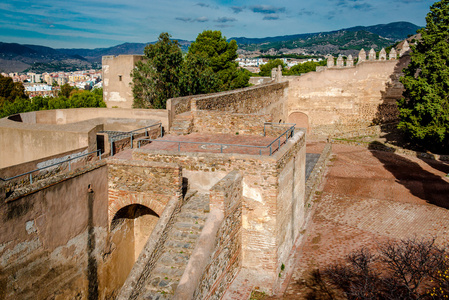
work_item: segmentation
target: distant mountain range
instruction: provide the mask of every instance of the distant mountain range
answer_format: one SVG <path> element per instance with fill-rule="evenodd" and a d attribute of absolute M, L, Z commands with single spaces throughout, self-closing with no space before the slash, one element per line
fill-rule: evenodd
<path fill-rule="evenodd" d="M 358 26 L 334 31 L 261 38 L 234 37 L 227 40 L 236 40 L 239 46 L 239 52 L 265 52 L 269 51 L 277 53 L 299 53 L 303 52 L 324 55 L 330 53 L 339 53 L 346 54 L 353 53 L 363 48 L 367 49 L 372 47 L 379 51 L 381 47 L 386 47 L 415 33 L 420 27 L 408 22 L 397 22 L 370 26 Z M 49 47 L 33 45 L 24 45 L 13 43 L 0 43 L 0 72 L 22 72 L 26 71 L 39 73 L 57 71 L 72 71 L 89 68 L 101 68 L 101 57 L 107 55 L 134 54 L 143 54 L 146 43 L 126 43 L 108 48 L 86 49 L 54 49 Z M 185 53 L 192 42 L 184 40 L 177 40 Z"/>

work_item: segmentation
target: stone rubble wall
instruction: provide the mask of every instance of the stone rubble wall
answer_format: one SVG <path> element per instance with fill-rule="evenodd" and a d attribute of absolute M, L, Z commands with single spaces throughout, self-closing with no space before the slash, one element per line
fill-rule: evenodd
<path fill-rule="evenodd" d="M 215 209 L 219 209 L 224 213 L 224 217 L 215 239 L 214 250 L 210 257 L 197 287 L 195 291 L 193 299 L 220 299 L 236 275 L 242 263 L 242 208 L 243 202 L 242 177 L 237 171 L 233 171 L 216 184 L 210 191 L 210 200 L 211 212 Z"/>
<path fill-rule="evenodd" d="M 287 81 L 282 83 L 274 83 L 232 91 L 212 96 L 207 96 L 200 98 L 195 98 L 192 102 L 192 110 L 211 110 L 226 111 L 230 112 L 251 114 L 258 113 L 270 114 L 273 120 L 281 119 L 285 119 L 284 101 L 287 96 L 286 89 L 288 85 Z"/>
<path fill-rule="evenodd" d="M 238 114 L 226 112 L 203 110 L 193 111 L 194 115 L 194 123 L 193 132 L 208 133 L 224 133 L 250 135 L 262 135 L 263 133 L 264 122 L 271 122 L 271 115 L 245 114 Z"/>
<path fill-rule="evenodd" d="M 198 95 L 169 99 L 167 102 L 167 109 L 169 120 L 169 126 L 170 128 L 177 115 L 190 111 L 205 110 L 209 110 L 233 113 L 246 114 L 262 114 L 269 115 L 274 122 L 285 121 L 287 117 L 287 105 L 286 107 L 288 88 L 288 82 L 270 83 L 236 90 L 204 95 Z"/>

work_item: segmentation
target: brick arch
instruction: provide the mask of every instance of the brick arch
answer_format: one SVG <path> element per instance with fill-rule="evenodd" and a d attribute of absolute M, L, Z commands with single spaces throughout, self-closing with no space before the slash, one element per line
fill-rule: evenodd
<path fill-rule="evenodd" d="M 169 199 L 162 198 L 157 200 L 149 195 L 147 195 L 140 193 L 135 193 L 126 191 L 114 190 L 109 190 L 108 220 L 109 225 L 111 225 L 112 220 L 119 210 L 125 207 L 130 205 L 137 204 L 144 206 L 150 209 L 155 212 L 159 216 L 161 216 Z"/>
<path fill-rule="evenodd" d="M 120 219 L 135 219 L 140 217 L 144 215 L 151 215 L 158 218 L 161 216 L 159 215 L 151 209 L 146 206 L 139 204 L 131 204 L 126 206 L 119 209 L 113 217 L 110 225 L 112 229 L 113 227 L 114 221 L 118 221 Z"/>
<path fill-rule="evenodd" d="M 288 117 L 288 123 L 295 123 L 296 125 L 296 127 L 306 128 L 307 133 L 310 133 L 309 118 L 307 114 L 300 112 L 292 112 L 294 113 L 290 113 Z"/>

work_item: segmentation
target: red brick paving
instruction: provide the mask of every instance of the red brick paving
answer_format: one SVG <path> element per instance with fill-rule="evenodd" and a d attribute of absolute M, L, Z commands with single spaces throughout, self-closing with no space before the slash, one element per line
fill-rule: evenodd
<path fill-rule="evenodd" d="M 374 248 L 381 240 L 415 237 L 437 237 L 438 243 L 447 243 L 449 239 L 449 214 L 447 210 L 449 206 L 449 178 L 445 177 L 449 170 L 449 164 L 377 151 L 371 152 L 363 148 L 343 145 L 333 145 L 334 158 L 329 167 L 321 192 L 314 199 L 315 213 L 305 233 L 304 240 L 295 255 L 296 267 L 284 295 L 272 298 L 293 299 L 306 299 L 306 291 L 302 283 L 309 271 L 317 267 L 321 268 L 329 263 L 342 258 L 350 252 L 363 246 Z"/>
<path fill-rule="evenodd" d="M 203 144 L 199 144 L 181 143 L 180 147 L 180 151 L 189 152 L 201 152 L 220 153 L 221 149 L 220 145 L 207 145 L 206 143 L 228 144 L 223 147 L 223 153 L 234 153 L 260 155 L 260 150 L 263 155 L 269 155 L 270 149 L 265 146 L 269 145 L 276 138 L 269 137 L 250 135 L 218 134 L 209 134 L 194 133 L 187 135 L 167 135 L 160 139 L 160 142 L 155 141 L 142 147 L 142 148 L 156 150 L 165 150 L 178 151 L 178 143 L 161 141 L 177 141 L 186 142 L 205 143 Z M 260 148 L 233 146 L 231 145 L 239 145 L 262 146 Z M 275 142 L 272 147 L 273 152 L 277 150 L 278 142 Z M 285 136 L 281 140 L 281 147 L 283 142 L 285 142 Z"/>

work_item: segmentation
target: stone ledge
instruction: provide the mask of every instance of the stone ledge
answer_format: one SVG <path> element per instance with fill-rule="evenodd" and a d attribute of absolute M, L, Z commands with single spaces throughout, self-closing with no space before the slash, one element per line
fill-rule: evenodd
<path fill-rule="evenodd" d="M 108 158 L 106 161 L 107 165 L 119 165 L 126 166 L 147 167 L 163 168 L 172 169 L 181 169 L 181 168 L 178 164 L 174 163 L 170 163 L 156 162 L 140 160 L 128 160 L 120 159 Z"/>
<path fill-rule="evenodd" d="M 14 191 L 10 196 L 3 200 L 7 203 L 12 202 L 27 195 L 33 194 L 48 187 L 59 183 L 79 176 L 89 172 L 96 169 L 100 168 L 106 165 L 106 160 L 101 160 L 103 161 L 98 161 L 68 173 L 61 174 L 55 175 L 55 176 L 38 181 L 32 184 Z"/>

